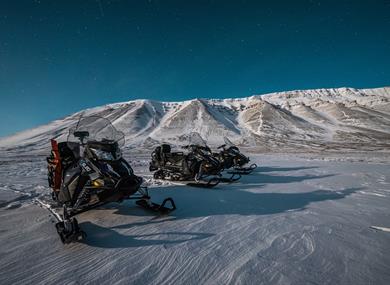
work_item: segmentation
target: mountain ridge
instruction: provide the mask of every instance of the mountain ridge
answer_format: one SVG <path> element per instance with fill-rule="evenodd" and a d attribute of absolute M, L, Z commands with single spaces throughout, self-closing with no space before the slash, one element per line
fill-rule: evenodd
<path fill-rule="evenodd" d="M 115 127 L 124 132 L 128 146 L 150 147 L 162 141 L 179 144 L 179 137 L 196 131 L 211 145 L 222 144 L 223 136 L 227 136 L 237 144 L 258 149 L 281 149 L 292 150 L 301 146 L 306 149 L 326 150 L 333 149 L 343 149 L 366 150 L 373 149 L 388 150 L 390 146 L 390 87 L 367 89 L 344 88 L 297 90 L 264 94 L 241 98 L 217 99 L 194 99 L 181 102 L 163 102 L 145 99 L 116 103 L 86 109 L 38 127 L 20 132 L 0 139 L 0 149 L 42 149 L 48 147 L 49 138 L 66 139 L 67 130 L 76 123 L 80 116 L 97 115 L 109 119 Z"/>

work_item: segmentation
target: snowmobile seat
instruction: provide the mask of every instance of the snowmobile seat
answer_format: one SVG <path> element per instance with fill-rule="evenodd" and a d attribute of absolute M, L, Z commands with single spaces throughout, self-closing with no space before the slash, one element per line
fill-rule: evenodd
<path fill-rule="evenodd" d="M 157 161 L 161 161 L 161 146 L 157 146 L 159 147 L 156 147 L 154 151 L 152 153 L 152 158 L 156 159 Z"/>
<path fill-rule="evenodd" d="M 162 143 L 161 148 L 160 150 L 162 154 L 170 153 L 171 151 L 171 146 L 168 144 L 163 144 Z"/>
<path fill-rule="evenodd" d="M 175 152 L 173 153 L 168 153 L 164 154 L 164 160 L 169 162 L 173 164 L 181 163 L 183 161 L 184 157 L 184 156 L 183 152 Z"/>
<path fill-rule="evenodd" d="M 177 164 L 180 162 L 182 162 L 183 158 L 184 157 L 183 152 L 171 152 L 171 146 L 168 144 L 162 144 L 160 147 L 160 156 L 164 162 L 164 165 L 166 162 L 170 162 L 172 164 Z"/>
<path fill-rule="evenodd" d="M 171 150 L 171 146 L 168 144 L 163 144 L 159 147 L 158 148 L 159 154 L 159 158 L 163 161 L 164 165 L 168 160 L 169 155 L 170 157 Z M 157 148 L 156 149 L 157 151 Z"/>

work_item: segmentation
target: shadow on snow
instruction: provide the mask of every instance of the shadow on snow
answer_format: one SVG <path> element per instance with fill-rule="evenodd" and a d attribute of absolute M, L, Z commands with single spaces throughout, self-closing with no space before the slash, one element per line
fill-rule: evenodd
<path fill-rule="evenodd" d="M 351 188 L 339 190 L 319 190 L 301 193 L 261 193 L 261 189 L 267 184 L 300 182 L 313 179 L 327 178 L 334 175 L 327 175 L 313 176 L 309 175 L 299 176 L 291 176 L 269 175 L 257 172 L 245 178 L 243 183 L 236 183 L 211 189 L 194 188 L 183 186 L 174 186 L 160 187 L 158 193 L 152 193 L 152 197 L 173 197 L 178 207 L 176 211 L 171 214 L 171 220 L 175 220 L 222 215 L 265 215 L 283 213 L 289 211 L 302 211 L 311 203 L 343 199 L 361 188 Z M 114 229 L 126 229 L 136 226 L 142 226 L 154 223 L 163 223 L 167 220 L 154 219 L 145 222 L 121 225 L 108 228 L 101 227 L 90 222 L 82 223 L 82 227 L 88 232 L 87 244 L 99 247 L 130 247 L 173 244 L 210 237 L 213 234 L 203 233 L 166 232 L 142 235 L 122 235 Z M 115 209 L 114 214 L 121 215 L 152 215 L 146 211 L 135 206 L 130 202 L 118 205 L 113 204 L 104 208 Z M 304 169 L 308 168 L 293 167 L 293 168 L 267 168 L 268 172 L 275 171 L 284 171 Z"/>
<path fill-rule="evenodd" d="M 81 225 L 82 229 L 88 233 L 87 237 L 83 242 L 88 245 L 96 247 L 107 248 L 120 248 L 139 247 L 161 245 L 165 246 L 170 245 L 177 244 L 189 241 L 203 239 L 210 237 L 213 234 L 188 232 L 169 232 L 145 234 L 133 235 L 125 235 L 114 230 L 115 227 L 110 228 L 102 227 L 91 222 L 83 222 Z M 126 225 L 119 228 L 126 228 L 126 226 L 135 226 L 133 225 Z"/>
<path fill-rule="evenodd" d="M 317 166 L 304 166 L 300 167 L 259 167 L 254 170 L 254 172 L 258 173 L 260 172 L 264 173 L 265 172 L 284 171 L 293 171 L 311 169 L 315 169 L 320 167 Z"/>

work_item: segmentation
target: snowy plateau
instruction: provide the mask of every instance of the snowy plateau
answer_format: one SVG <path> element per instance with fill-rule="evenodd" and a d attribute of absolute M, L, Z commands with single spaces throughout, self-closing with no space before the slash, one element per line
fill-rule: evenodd
<path fill-rule="evenodd" d="M 111 104 L 82 111 L 42 126 L 0 139 L 0 284 L 390 284 L 390 87 L 371 89 L 344 88 L 288 91 L 237 99 L 197 99 L 181 102 L 163 102 L 140 100 Z M 78 221 L 88 236 L 84 241 L 67 245 L 62 244 L 55 230 L 53 216 L 38 203 L 50 195 L 47 179 L 46 157 L 50 151 L 49 139 L 66 140 L 69 129 L 76 124 L 81 115 L 98 115 L 109 119 L 115 127 L 124 133 L 126 142 L 122 152 L 137 174 L 144 177 L 152 198 L 158 202 L 169 196 L 175 200 L 178 209 L 167 216 L 157 217 L 128 201 L 118 204 L 113 203 L 80 215 Z M 179 148 L 184 137 L 191 132 L 198 132 L 213 149 L 222 143 L 225 135 L 259 166 L 252 174 L 245 176 L 237 183 L 220 185 L 212 189 L 202 189 L 155 181 L 148 169 L 151 150 L 161 142 L 168 142 Z"/>

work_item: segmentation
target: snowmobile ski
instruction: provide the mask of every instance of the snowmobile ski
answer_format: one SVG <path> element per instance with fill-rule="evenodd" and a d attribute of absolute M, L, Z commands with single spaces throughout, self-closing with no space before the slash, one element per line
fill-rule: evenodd
<path fill-rule="evenodd" d="M 189 182 L 184 185 L 186 185 L 191 187 L 206 188 L 212 188 L 216 186 L 221 182 L 221 178 L 217 177 L 214 177 L 207 181 L 199 181 Z"/>
<path fill-rule="evenodd" d="M 86 233 L 79 228 L 78 222 L 76 218 L 66 218 L 65 209 L 64 212 L 64 219 L 51 205 L 44 202 L 39 199 L 34 200 L 39 203 L 41 206 L 49 211 L 57 221 L 55 225 L 57 232 L 59 235 L 62 243 L 66 244 L 77 241 L 81 241 L 86 237 Z"/>
<path fill-rule="evenodd" d="M 227 183 L 232 183 L 238 181 L 242 177 L 240 173 L 230 173 L 228 174 L 232 174 L 230 178 L 226 178 L 222 177 L 219 178 L 220 182 Z"/>
<path fill-rule="evenodd" d="M 175 210 L 176 208 L 176 206 L 172 198 L 167 198 L 160 204 L 155 203 L 150 201 L 150 199 L 146 198 L 144 199 L 140 199 L 136 201 L 136 204 L 148 210 L 150 210 L 154 212 L 157 212 L 162 215 L 166 215 Z M 165 206 L 168 201 L 171 205 L 171 207 L 170 208 Z"/>
<path fill-rule="evenodd" d="M 181 186 L 185 186 L 203 188 L 212 188 L 218 185 L 220 181 L 219 181 L 218 177 L 217 179 L 213 179 L 213 181 L 205 181 L 185 180 L 172 180 L 156 179 L 154 178 L 155 181 L 163 183 L 167 183 L 170 185 Z"/>
<path fill-rule="evenodd" d="M 83 240 L 86 236 L 86 233 L 79 228 L 78 222 L 76 218 L 72 218 L 72 219 L 65 220 L 57 223 L 56 224 L 55 226 L 62 242 L 66 244 Z"/>
<path fill-rule="evenodd" d="M 253 164 L 248 167 L 237 167 L 230 171 L 228 171 L 229 174 L 233 174 L 246 175 L 251 174 L 257 167 L 257 165 L 255 164 Z"/>

